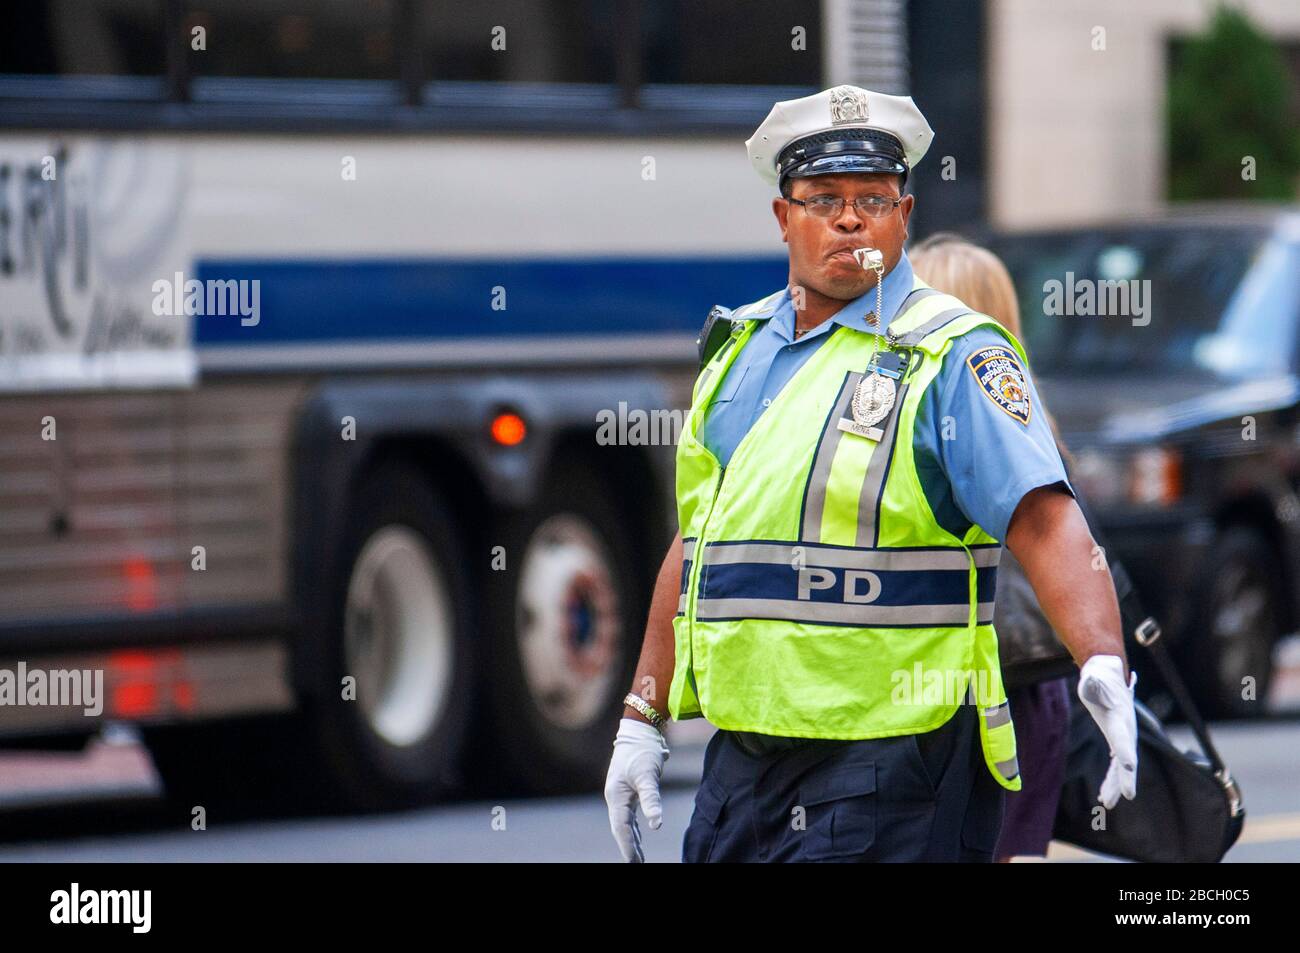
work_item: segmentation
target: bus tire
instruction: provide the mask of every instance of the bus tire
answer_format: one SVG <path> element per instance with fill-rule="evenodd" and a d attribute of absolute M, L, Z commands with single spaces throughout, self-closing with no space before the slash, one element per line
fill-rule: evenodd
<path fill-rule="evenodd" d="M 331 620 L 312 646 L 322 654 L 322 680 L 294 712 L 193 725 L 146 727 L 143 733 L 172 806 L 218 805 L 240 815 L 248 811 L 383 810 L 427 804 L 455 786 L 472 703 L 471 599 L 454 528 L 447 506 L 417 469 L 386 463 L 366 477 L 353 497 L 331 596 Z"/>
<path fill-rule="evenodd" d="M 487 570 L 484 583 L 486 620 L 488 737 L 482 751 L 489 782 L 542 795 L 597 790 L 603 783 L 625 697 L 633 676 L 643 630 L 646 593 L 636 570 L 628 528 L 633 522 L 622 517 L 611 487 L 589 468 L 570 464 L 550 474 L 537 505 L 524 513 L 500 514 L 491 542 L 501 546 L 506 566 Z"/>
<path fill-rule="evenodd" d="M 348 806 L 365 809 L 399 808 L 429 803 L 455 788 L 473 703 L 473 602 L 464 548 L 449 507 L 422 472 L 399 462 L 381 464 L 364 479 L 353 499 L 333 596 L 332 621 L 325 642 L 324 682 L 306 707 L 324 776 L 339 799 Z"/>

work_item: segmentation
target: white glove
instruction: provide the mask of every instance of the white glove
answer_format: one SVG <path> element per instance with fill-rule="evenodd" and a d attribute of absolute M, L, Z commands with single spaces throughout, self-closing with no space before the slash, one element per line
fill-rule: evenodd
<path fill-rule="evenodd" d="M 1093 655 L 1081 667 L 1078 696 L 1100 728 L 1109 746 L 1111 758 L 1109 768 L 1101 786 L 1099 800 L 1108 810 L 1117 804 L 1120 795 L 1131 801 L 1136 795 L 1137 777 L 1137 730 L 1133 694 L 1137 673 L 1130 672 L 1130 683 L 1124 684 L 1122 659 L 1114 655 Z"/>
<path fill-rule="evenodd" d="M 638 800 L 652 830 L 658 830 L 662 823 L 662 810 L 659 785 L 663 767 L 669 755 L 666 741 L 658 729 L 646 722 L 624 717 L 621 722 L 613 745 L 614 749 L 604 789 L 612 831 L 625 863 L 644 863 L 644 857 L 636 814 Z"/>

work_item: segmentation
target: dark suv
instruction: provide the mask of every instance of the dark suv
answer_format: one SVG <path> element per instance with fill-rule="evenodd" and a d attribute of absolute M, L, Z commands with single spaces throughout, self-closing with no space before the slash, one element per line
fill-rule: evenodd
<path fill-rule="evenodd" d="M 1157 615 L 1198 698 L 1216 716 L 1263 714 L 1268 703 L 1275 649 L 1300 623 L 1300 363 L 1300 209 L 1199 208 L 1152 223 L 978 236 L 1007 262 L 1020 296 L 1025 344 L 1043 396 L 1072 455 L 1071 474 L 1115 553 L 1124 561 L 1152 612 Z M 1130 651 L 1139 670 L 1145 653 Z"/>

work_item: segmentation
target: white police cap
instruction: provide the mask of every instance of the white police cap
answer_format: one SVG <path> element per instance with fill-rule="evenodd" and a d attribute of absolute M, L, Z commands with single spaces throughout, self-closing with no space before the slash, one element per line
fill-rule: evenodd
<path fill-rule="evenodd" d="M 746 144 L 750 160 L 760 177 L 778 187 L 785 178 L 848 172 L 888 172 L 901 174 L 904 178 L 926 153 L 933 138 L 933 131 L 910 97 L 888 95 L 849 85 L 841 85 L 810 96 L 777 103 Z"/>

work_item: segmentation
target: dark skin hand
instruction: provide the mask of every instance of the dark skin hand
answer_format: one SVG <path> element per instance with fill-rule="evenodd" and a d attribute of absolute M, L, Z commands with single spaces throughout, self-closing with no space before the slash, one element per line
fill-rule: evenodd
<path fill-rule="evenodd" d="M 1051 625 L 1079 665 L 1095 654 L 1118 655 L 1124 664 L 1124 680 L 1128 683 L 1129 671 L 1122 638 L 1120 616 L 1112 580 L 1080 510 L 1072 496 L 1058 485 L 1036 488 L 1025 495 L 1017 506 L 1007 533 L 1006 544 L 1020 562 Z M 1000 863 L 1010 862 L 1010 856 L 998 857 Z"/>
<path fill-rule="evenodd" d="M 1024 495 L 1013 515 L 1005 543 L 1021 563 L 1050 623 L 1079 665 L 1095 654 L 1117 655 L 1122 660 L 1127 681 L 1128 669 L 1115 590 L 1082 514 L 1072 496 L 1059 487 L 1040 487 Z M 915 199 L 904 195 L 899 206 L 881 218 L 866 217 L 847 203 L 860 196 L 879 194 L 896 199 L 901 195 L 898 175 L 850 173 L 793 180 L 792 197 L 802 199 L 823 193 L 847 199 L 841 214 L 821 219 L 783 198 L 773 199 L 773 210 L 789 250 L 791 287 L 804 289 L 804 307 L 797 312 L 797 332 L 807 331 L 825 321 L 849 302 L 875 288 L 876 276 L 852 258 L 852 248 L 873 247 L 883 252 L 886 275 L 897 265 L 908 237 L 907 224 Z M 682 543 L 679 531 L 666 554 L 657 578 L 632 691 L 639 694 L 667 718 L 667 692 L 675 666 L 672 619 L 676 613 L 682 569 Z M 625 706 L 624 716 L 648 722 L 639 712 Z"/>

